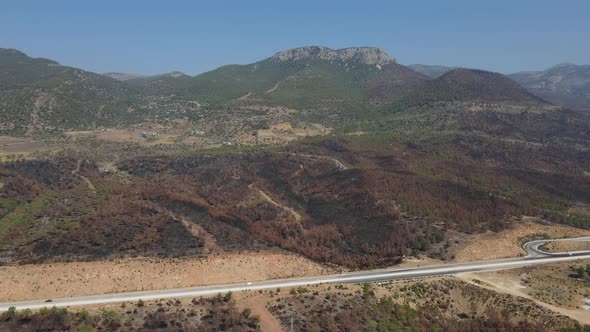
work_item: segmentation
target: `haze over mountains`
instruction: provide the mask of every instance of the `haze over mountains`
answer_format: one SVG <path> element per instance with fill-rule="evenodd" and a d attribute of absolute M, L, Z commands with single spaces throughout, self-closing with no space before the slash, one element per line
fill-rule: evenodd
<path fill-rule="evenodd" d="M 581 111 L 590 112 L 590 65 L 560 64 L 543 71 L 526 72 L 522 72 L 509 75 L 509 77 L 516 81 L 533 93 L 557 105 Z"/>

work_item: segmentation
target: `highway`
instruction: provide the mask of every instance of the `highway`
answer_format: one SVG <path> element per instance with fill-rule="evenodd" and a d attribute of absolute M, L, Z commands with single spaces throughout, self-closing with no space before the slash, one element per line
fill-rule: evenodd
<path fill-rule="evenodd" d="M 468 272 L 476 272 L 509 269 L 551 263 L 573 261 L 581 259 L 590 259 L 590 251 L 584 251 L 564 253 L 547 253 L 538 248 L 543 244 L 552 241 L 590 241 L 590 237 L 583 238 L 546 240 L 533 241 L 526 243 L 523 247 L 529 254 L 524 257 L 453 264 L 408 268 L 396 268 L 354 272 L 325 276 L 295 278 L 222 285 L 163 290 L 120 293 L 57 299 L 51 299 L 51 303 L 45 299 L 8 303 L 0 303 L 0 312 L 5 311 L 13 305 L 17 309 L 35 309 L 54 306 L 60 307 L 79 306 L 124 302 L 134 302 L 140 300 L 149 300 L 206 296 L 221 293 L 294 287 L 323 284 L 349 284 L 407 279 L 436 276 L 449 275 Z"/>

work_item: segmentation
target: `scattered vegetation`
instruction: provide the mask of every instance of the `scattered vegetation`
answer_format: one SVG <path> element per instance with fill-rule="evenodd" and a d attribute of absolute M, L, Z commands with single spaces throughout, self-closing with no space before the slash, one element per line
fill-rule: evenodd
<path fill-rule="evenodd" d="M 293 326 L 295 330 L 334 331 L 476 331 L 544 331 L 577 326 L 575 321 L 554 314 L 538 307 L 532 301 L 520 301 L 508 295 L 502 295 L 448 278 L 438 280 L 394 282 L 377 285 L 367 283 L 346 291 L 337 287 L 335 291 L 325 290 L 302 295 L 298 294 L 285 295 L 278 301 L 268 303 L 269 311 L 279 319 L 285 328 Z"/>
<path fill-rule="evenodd" d="M 15 331 L 62 331 L 66 330 L 85 331 L 125 331 L 138 329 L 142 330 L 193 331 L 259 331 L 259 318 L 250 311 L 241 313 L 237 309 L 235 303 L 222 296 L 197 299 L 187 303 L 179 300 L 174 300 L 151 302 L 140 307 L 139 303 L 133 308 L 122 307 L 114 310 L 99 309 L 91 313 L 85 309 L 78 311 L 69 311 L 64 308 L 44 308 L 37 311 L 26 310 L 18 311 L 13 307 L 0 315 L 0 330 Z"/>
<path fill-rule="evenodd" d="M 584 283 L 588 286 L 590 286 L 590 264 L 589 264 L 585 266 L 579 266 L 571 267 L 572 272 L 575 272 L 571 276 L 575 278 L 583 280 Z"/>

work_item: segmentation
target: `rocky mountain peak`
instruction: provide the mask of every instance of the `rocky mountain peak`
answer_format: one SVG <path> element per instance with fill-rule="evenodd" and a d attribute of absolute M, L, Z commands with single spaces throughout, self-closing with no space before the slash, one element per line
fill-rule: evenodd
<path fill-rule="evenodd" d="M 389 63 L 396 62 L 395 59 L 380 48 L 370 47 L 354 47 L 334 50 L 323 46 L 308 46 L 304 47 L 296 48 L 279 52 L 272 56 L 271 59 L 282 62 L 285 61 L 312 60 L 340 60 L 345 61 L 352 60 L 356 60 L 369 65 L 383 65 Z"/>
<path fill-rule="evenodd" d="M 163 74 L 163 76 L 166 76 L 176 78 L 180 77 L 187 76 L 185 73 L 178 71 L 174 71 L 169 73 Z"/>

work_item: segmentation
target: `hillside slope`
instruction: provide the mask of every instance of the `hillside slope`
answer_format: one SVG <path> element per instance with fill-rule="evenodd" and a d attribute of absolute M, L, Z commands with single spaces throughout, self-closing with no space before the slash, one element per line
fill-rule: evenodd
<path fill-rule="evenodd" d="M 458 132 L 478 132 L 499 137 L 539 142 L 548 140 L 559 141 L 570 141 L 587 144 L 590 136 L 590 121 L 588 117 L 555 106 L 532 94 L 507 77 L 500 74 L 478 70 L 456 69 L 430 82 L 423 88 L 395 102 L 388 109 L 388 115 L 374 128 L 399 130 L 405 132 L 419 133 L 430 135 L 435 132 L 453 131 Z"/>
<path fill-rule="evenodd" d="M 11 49 L 0 49 L 0 111 L 3 116 L 0 134 L 16 134 L 32 131 L 51 130 L 57 128 L 79 128 L 106 125 L 115 125 L 133 118 L 134 114 L 128 113 L 127 109 L 136 97 L 135 92 L 123 83 L 105 76 L 70 67 L 63 66 L 54 61 L 40 58 L 32 58 L 19 51 Z"/>
<path fill-rule="evenodd" d="M 145 96 L 168 96 L 178 94 L 183 95 L 187 95 L 186 91 L 190 84 L 192 77 L 181 72 L 172 72 L 159 75 L 137 77 L 126 80 L 126 83 L 141 91 Z"/>
<path fill-rule="evenodd" d="M 310 46 L 279 52 L 271 57 L 249 65 L 228 65 L 194 77 L 189 87 L 181 92 L 211 104 L 222 103 L 238 100 L 244 103 L 257 103 L 298 108 L 316 107 L 333 108 L 368 102 L 379 102 L 406 94 L 430 79 L 396 63 L 395 59 L 380 49 L 364 47 L 335 50 L 318 46 Z"/>
<path fill-rule="evenodd" d="M 101 75 L 74 68 L 63 66 L 53 60 L 32 58 L 16 50 L 0 49 L 0 109 L 5 115 L 0 134 L 19 135 L 29 133 L 119 126 L 148 121 L 166 121 L 175 117 L 202 118 L 202 106 L 213 116 L 225 114 L 228 109 L 259 109 L 263 107 L 278 107 L 289 110 L 292 120 L 313 123 L 321 122 L 333 127 L 338 126 L 341 120 L 352 121 L 363 114 L 364 110 L 390 102 L 423 87 L 431 78 L 398 64 L 394 58 L 378 48 L 359 47 L 334 50 L 319 45 L 281 51 L 266 59 L 247 65 L 228 65 L 194 77 L 179 72 L 145 77 L 116 73 Z"/>
<path fill-rule="evenodd" d="M 503 102 L 535 104 L 540 105 L 545 103 L 543 100 L 531 94 L 520 86 L 503 75 L 496 73 L 481 70 L 469 69 L 455 69 L 428 83 L 424 88 L 408 97 L 421 102 L 457 101 L 498 102 Z"/>

